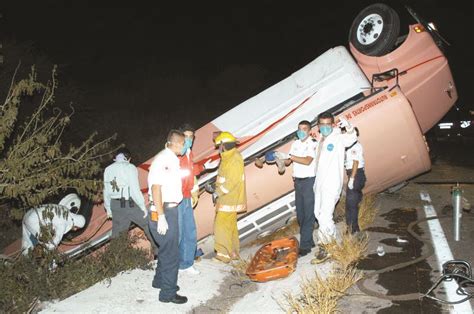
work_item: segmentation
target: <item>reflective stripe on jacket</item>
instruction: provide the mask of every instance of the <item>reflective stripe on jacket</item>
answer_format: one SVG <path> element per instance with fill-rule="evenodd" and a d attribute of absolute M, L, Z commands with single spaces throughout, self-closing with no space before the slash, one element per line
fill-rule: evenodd
<path fill-rule="evenodd" d="M 239 151 L 235 148 L 221 153 L 221 159 L 216 180 L 216 191 L 219 196 L 217 200 L 217 210 L 226 211 L 246 211 L 246 195 L 244 164 L 243 159 Z"/>

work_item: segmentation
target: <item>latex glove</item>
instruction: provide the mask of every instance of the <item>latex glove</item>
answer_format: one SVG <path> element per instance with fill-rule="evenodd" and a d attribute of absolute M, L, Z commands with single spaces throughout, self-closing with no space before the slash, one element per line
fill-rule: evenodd
<path fill-rule="evenodd" d="M 165 235 L 168 229 L 168 224 L 166 219 L 165 214 L 162 214 L 158 216 L 157 229 L 158 234 L 163 235 Z"/>
<path fill-rule="evenodd" d="M 348 182 L 348 188 L 352 190 L 354 186 L 354 178 L 351 177 Z"/>
<path fill-rule="evenodd" d="M 56 246 L 54 244 L 50 243 L 46 243 L 44 244 L 46 248 L 50 251 L 54 250 Z"/>
<path fill-rule="evenodd" d="M 143 210 L 144 214 L 143 218 L 145 218 L 143 219 L 147 218 L 147 214 L 148 216 L 147 211 L 148 210 Z"/>
<path fill-rule="evenodd" d="M 345 128 L 347 132 L 348 131 L 352 130 L 352 125 L 344 118 L 340 118 L 338 124 L 336 125 L 340 128 Z"/>
<path fill-rule="evenodd" d="M 112 212 L 108 210 L 107 211 L 107 219 L 112 219 Z"/>
<path fill-rule="evenodd" d="M 288 153 L 280 152 L 275 152 L 275 157 L 281 160 L 289 159 L 290 157 Z"/>
<path fill-rule="evenodd" d="M 212 169 L 216 169 L 214 168 L 218 167 L 220 161 L 219 159 L 212 161 L 212 159 L 210 159 L 206 161 L 203 166 L 207 170 Z"/>

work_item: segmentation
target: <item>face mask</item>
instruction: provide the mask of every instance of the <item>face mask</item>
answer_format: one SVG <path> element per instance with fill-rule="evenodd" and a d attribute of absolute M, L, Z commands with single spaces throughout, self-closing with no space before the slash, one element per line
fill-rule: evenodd
<path fill-rule="evenodd" d="M 324 125 L 319 128 L 320 132 L 323 136 L 327 136 L 331 134 L 332 132 L 332 127 L 328 125 Z"/>
<path fill-rule="evenodd" d="M 192 147 L 193 141 L 193 139 L 189 138 L 185 138 L 184 146 L 185 152 Z"/>
<path fill-rule="evenodd" d="M 187 150 L 187 149 L 186 145 L 184 145 L 181 150 L 180 153 L 181 156 L 185 154 Z"/>
<path fill-rule="evenodd" d="M 306 138 L 307 137 L 307 133 L 305 131 L 299 130 L 296 133 L 296 134 L 299 140 L 302 140 Z"/>

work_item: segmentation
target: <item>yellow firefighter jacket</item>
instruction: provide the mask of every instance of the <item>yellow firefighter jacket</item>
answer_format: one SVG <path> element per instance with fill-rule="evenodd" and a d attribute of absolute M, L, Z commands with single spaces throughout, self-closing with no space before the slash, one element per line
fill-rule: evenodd
<path fill-rule="evenodd" d="M 235 148 L 221 153 L 221 161 L 218 170 L 218 174 L 216 180 L 216 191 L 219 197 L 217 198 L 216 207 L 218 211 L 237 212 L 246 211 L 246 192 L 245 181 L 244 164 L 243 159 L 239 151 Z"/>

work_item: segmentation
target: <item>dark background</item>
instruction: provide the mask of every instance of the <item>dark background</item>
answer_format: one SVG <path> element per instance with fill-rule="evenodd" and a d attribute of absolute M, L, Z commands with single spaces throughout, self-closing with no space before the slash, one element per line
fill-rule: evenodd
<path fill-rule="evenodd" d="M 364 7 L 377 1 L 261 1 L 216 2 L 202 1 L 165 3 L 154 1 L 73 1 L 4 1 L 0 6 L 0 25 L 5 63 L 0 74 L 0 85 L 9 86 L 10 75 L 21 58 L 22 70 L 27 72 L 31 63 L 36 63 L 41 76 L 47 77 L 53 63 L 58 65 L 61 88 L 58 92 L 58 105 L 66 108 L 69 101 L 73 102 L 75 113 L 69 135 L 73 141 L 79 139 L 97 129 L 102 137 L 118 132 L 118 141 L 125 143 L 136 153 L 135 162 L 144 161 L 161 149 L 167 130 L 189 121 L 198 128 L 231 108 L 291 74 L 330 48 L 340 45 L 347 46 L 349 29 L 353 19 Z M 401 33 L 406 33 L 408 23 L 414 23 L 403 7 L 407 3 L 424 18 L 435 23 L 443 36 L 452 44 L 446 51 L 459 93 L 458 110 L 453 110 L 446 119 L 454 118 L 472 120 L 468 115 L 469 109 L 474 110 L 473 95 L 470 91 L 474 69 L 472 48 L 473 32 L 473 1 L 438 1 L 414 0 L 410 1 L 381 1 L 391 5 L 401 16 Z"/>

